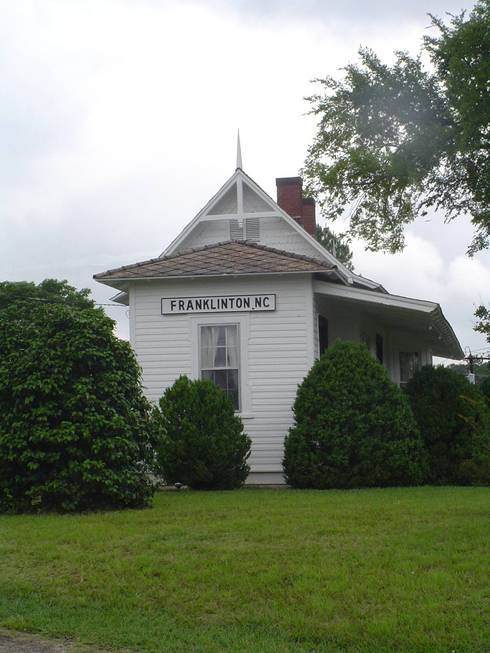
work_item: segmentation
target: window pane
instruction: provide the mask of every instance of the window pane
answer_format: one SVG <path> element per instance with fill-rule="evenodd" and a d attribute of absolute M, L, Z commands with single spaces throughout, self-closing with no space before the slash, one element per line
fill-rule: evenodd
<path fill-rule="evenodd" d="M 213 327 L 213 329 L 215 336 L 216 342 L 216 346 L 221 347 L 225 347 L 226 345 L 226 332 L 227 328 L 225 326 L 222 326 L 218 327 Z"/>
<path fill-rule="evenodd" d="M 238 391 L 228 391 L 228 396 L 232 403 L 235 410 L 238 411 L 239 409 L 239 398 Z"/>
<path fill-rule="evenodd" d="M 238 390 L 238 370 L 227 370 L 227 394 L 234 406 L 237 411 L 239 407 L 239 403 L 238 399 L 239 395 Z"/>
<path fill-rule="evenodd" d="M 234 368 L 238 368 L 239 362 L 239 352 L 238 347 L 234 347 L 227 349 L 227 353 L 226 366 L 229 367 Z"/>
<path fill-rule="evenodd" d="M 214 349 L 210 348 L 202 348 L 201 351 L 201 369 L 210 369 L 214 367 Z"/>
<path fill-rule="evenodd" d="M 419 367 L 419 352 L 400 352 L 399 356 L 400 370 L 400 384 L 406 384 L 414 374 Z"/>
<path fill-rule="evenodd" d="M 320 314 L 318 317 L 318 325 L 319 347 L 319 351 L 320 355 L 326 351 L 328 347 L 328 320 Z"/>
<path fill-rule="evenodd" d="M 238 348 L 238 329 L 236 325 L 231 325 L 226 328 L 226 344 L 228 348 Z"/>
<path fill-rule="evenodd" d="M 215 370 L 214 373 L 214 382 L 219 386 L 225 391 L 227 390 L 227 370 Z"/>
<path fill-rule="evenodd" d="M 202 326 L 200 334 L 200 362 L 201 378 L 212 381 L 224 391 L 232 402 L 237 411 L 239 407 L 239 338 L 238 325 L 215 325 L 211 326 Z"/>
<path fill-rule="evenodd" d="M 213 344 L 213 340 L 212 333 L 213 335 L 212 327 L 203 326 L 201 329 L 201 349 L 212 349 L 214 345 Z"/>
<path fill-rule="evenodd" d="M 238 370 L 234 369 L 236 370 L 227 370 L 227 388 L 232 391 L 237 391 L 238 389 Z"/>
<path fill-rule="evenodd" d="M 214 358 L 214 362 L 212 366 L 213 367 L 225 367 L 226 365 L 226 348 L 224 347 L 217 347 L 215 353 Z"/>
<path fill-rule="evenodd" d="M 383 363 L 384 357 L 384 350 L 383 339 L 382 335 L 378 334 L 376 334 L 376 354 L 377 358 L 380 363 Z"/>

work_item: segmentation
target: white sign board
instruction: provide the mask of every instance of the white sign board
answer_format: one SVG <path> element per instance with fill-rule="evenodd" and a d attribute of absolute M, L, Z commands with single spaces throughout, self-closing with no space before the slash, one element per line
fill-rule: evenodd
<path fill-rule="evenodd" d="M 161 299 L 161 309 L 162 315 L 180 314 L 189 313 L 214 313 L 233 312 L 256 311 L 275 311 L 276 299 L 275 294 L 261 294 L 259 295 L 239 295 L 217 296 L 185 297 L 165 297 Z"/>

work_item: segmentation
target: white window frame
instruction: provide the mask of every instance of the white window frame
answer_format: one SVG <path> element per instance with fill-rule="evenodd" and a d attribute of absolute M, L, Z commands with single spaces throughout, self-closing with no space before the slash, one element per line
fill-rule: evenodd
<path fill-rule="evenodd" d="M 203 324 L 199 325 L 198 334 L 199 362 L 199 378 L 202 379 L 204 371 L 222 371 L 235 370 L 237 371 L 238 393 L 237 402 L 238 406 L 234 411 L 240 413 L 242 404 L 241 394 L 241 354 L 240 331 L 240 325 L 235 322 L 231 324 L 229 323 L 224 324 L 221 322 L 217 322 L 216 324 L 208 325 Z M 238 350 L 237 363 L 237 367 L 216 367 L 203 369 L 202 364 L 202 329 L 210 327 L 221 327 L 226 328 L 235 327 L 237 331 Z"/>
<path fill-rule="evenodd" d="M 243 418 L 253 417 L 250 413 L 250 393 L 248 381 L 248 348 L 249 318 L 248 314 L 235 313 L 229 317 L 223 314 L 203 316 L 204 315 L 195 316 L 190 318 L 190 337 L 192 345 L 192 376 L 195 380 L 200 378 L 200 338 L 201 326 L 223 326 L 238 325 L 239 343 L 239 409 L 236 413 Z"/>

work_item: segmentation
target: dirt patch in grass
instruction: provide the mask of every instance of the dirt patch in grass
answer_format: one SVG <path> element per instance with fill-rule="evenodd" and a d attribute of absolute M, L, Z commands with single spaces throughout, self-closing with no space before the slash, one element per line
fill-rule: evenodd
<path fill-rule="evenodd" d="M 49 640 L 37 636 L 0 629 L 0 653 L 104 653 L 101 649 L 76 644 L 69 640 Z"/>

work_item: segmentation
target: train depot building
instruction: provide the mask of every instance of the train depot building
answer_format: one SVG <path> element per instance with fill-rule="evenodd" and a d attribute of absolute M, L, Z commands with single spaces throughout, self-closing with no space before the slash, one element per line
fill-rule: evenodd
<path fill-rule="evenodd" d="M 180 375 L 209 379 L 221 386 L 231 399 L 252 442 L 250 483 L 282 484 L 283 441 L 292 422 L 292 408 L 298 386 L 320 354 L 338 339 L 364 343 L 386 368 L 392 380 L 402 386 L 419 366 L 431 364 L 433 356 L 457 359 L 464 357 L 459 342 L 437 303 L 390 294 L 380 284 L 353 273 L 315 240 L 315 206 L 313 200 L 303 197 L 300 177 L 277 179 L 277 202 L 272 199 L 242 170 L 240 159 L 235 173 L 159 257 L 97 274 L 93 278 L 120 291 L 113 300 L 130 306 L 130 340 L 142 369 L 144 390 L 150 400 L 156 401 Z"/>

